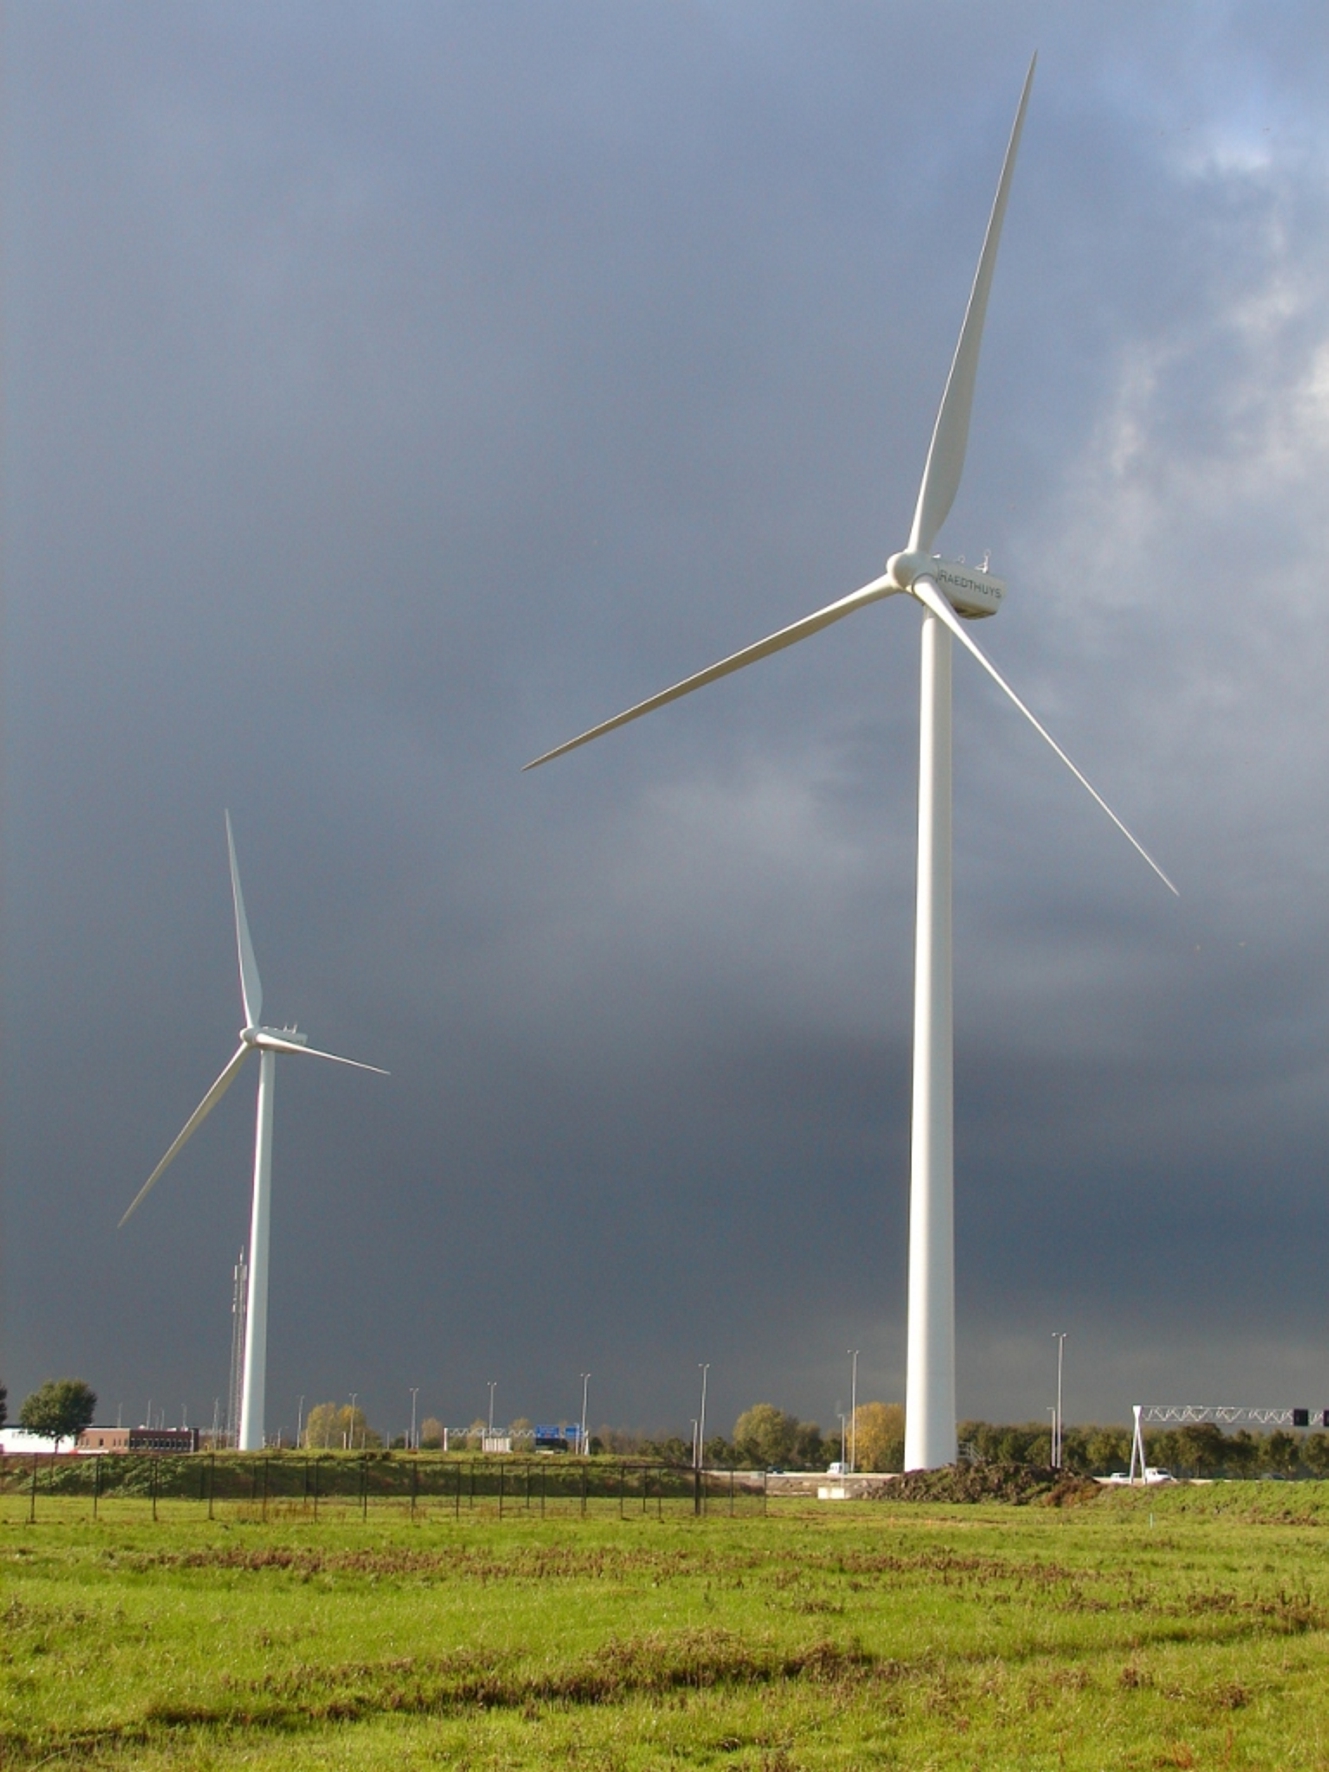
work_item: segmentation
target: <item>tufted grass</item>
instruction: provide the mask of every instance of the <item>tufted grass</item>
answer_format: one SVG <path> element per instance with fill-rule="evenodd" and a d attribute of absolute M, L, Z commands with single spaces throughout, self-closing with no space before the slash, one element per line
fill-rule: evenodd
<path fill-rule="evenodd" d="M 1077 1508 L 773 1502 L 766 1518 L 448 1516 L 309 1519 L 298 1511 L 207 1522 L 197 1510 L 165 1504 L 159 1520 L 89 1519 L 84 1506 L 48 1504 L 34 1526 L 12 1514 L 0 1523 L 0 1757 L 3 1767 L 264 1768 L 568 1767 L 906 1768 L 1329 1767 L 1329 1485 L 1252 1483 L 1103 1496 Z"/>

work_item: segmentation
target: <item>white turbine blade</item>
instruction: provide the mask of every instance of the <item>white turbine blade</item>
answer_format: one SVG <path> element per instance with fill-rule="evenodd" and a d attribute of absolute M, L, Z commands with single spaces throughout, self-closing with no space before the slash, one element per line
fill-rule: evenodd
<path fill-rule="evenodd" d="M 1013 172 L 1037 58 L 1035 54 L 1029 68 L 1013 126 L 968 305 L 937 418 L 922 479 L 909 544 L 909 551 L 929 553 L 936 535 L 949 512 L 961 480 L 966 453 L 975 381 L 988 300 Z"/>
<path fill-rule="evenodd" d="M 978 647 L 943 596 L 930 580 L 923 576 L 914 582 L 912 593 L 947 626 L 977 660 L 1043 738 L 1171 892 L 1180 897 L 1178 889 L 1023 702 Z"/>
<path fill-rule="evenodd" d="M 136 1196 L 118 1224 L 121 1229 L 137 1209 L 159 1178 L 226 1092 L 238 1074 L 250 1050 L 249 1044 L 242 1044 L 227 1064 Z"/>
<path fill-rule="evenodd" d="M 861 607 L 897 592 L 899 588 L 889 577 L 882 577 L 828 606 L 705 669 L 545 753 L 523 766 L 525 771 L 535 768 L 642 716 L 824 629 Z"/>
<path fill-rule="evenodd" d="M 252 1028 L 259 1026 L 262 1006 L 262 990 L 256 961 L 246 918 L 230 819 L 228 810 L 225 817 L 233 896 L 242 998 L 247 1027 Z"/>
<path fill-rule="evenodd" d="M 254 1042 L 261 1049 L 316 1057 L 383 1075 L 391 1074 L 382 1068 L 309 1047 L 300 1043 L 283 1039 L 263 1031 Z"/>

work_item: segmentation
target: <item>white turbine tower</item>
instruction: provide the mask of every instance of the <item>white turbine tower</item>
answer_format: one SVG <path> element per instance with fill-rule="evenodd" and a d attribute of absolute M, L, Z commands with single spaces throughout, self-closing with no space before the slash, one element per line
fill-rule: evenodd
<path fill-rule="evenodd" d="M 953 1216 L 951 637 L 962 643 L 1042 736 L 1170 890 L 1177 890 L 978 648 L 960 622 L 997 614 L 1006 586 L 992 575 L 930 552 L 958 490 L 964 463 L 982 331 L 1012 175 L 1037 57 L 1024 83 L 969 301 L 929 448 L 907 548 L 889 558 L 884 574 L 858 590 L 572 739 L 525 765 L 530 769 L 820 631 L 868 604 L 896 594 L 910 594 L 923 606 L 912 1106 L 905 1468 L 931 1469 L 954 1461 L 956 1454 Z"/>
<path fill-rule="evenodd" d="M 262 1450 L 264 1443 L 270 1193 L 275 1055 L 279 1052 L 308 1055 L 384 1075 L 389 1074 L 377 1067 L 307 1047 L 305 1036 L 295 1026 L 272 1029 L 261 1024 L 262 990 L 245 913 L 229 813 L 225 814 L 244 1018 L 238 1048 L 120 1220 L 121 1229 L 231 1085 L 253 1050 L 260 1054 L 247 1299 L 238 1443 L 239 1450 Z"/>

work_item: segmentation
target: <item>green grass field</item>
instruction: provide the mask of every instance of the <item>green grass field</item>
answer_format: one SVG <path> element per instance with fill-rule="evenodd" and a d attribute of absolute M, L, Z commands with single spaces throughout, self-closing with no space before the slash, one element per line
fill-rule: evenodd
<path fill-rule="evenodd" d="M 45 1498 L 35 1526 L 11 1500 L 1 1521 L 0 1764 L 13 1769 L 43 1766 L 363 1768 L 468 1767 L 1000 1768 L 1329 1767 L 1329 1485 L 1247 1483 L 1104 1495 L 1074 1508 L 773 1502 L 765 1517 L 593 1513 L 586 1518 L 470 1513 L 328 1512 L 317 1522 L 285 1503 L 262 1521 L 241 1506 L 210 1523 L 195 1504 L 165 1502 L 159 1518 L 89 1518 L 86 1502 Z"/>

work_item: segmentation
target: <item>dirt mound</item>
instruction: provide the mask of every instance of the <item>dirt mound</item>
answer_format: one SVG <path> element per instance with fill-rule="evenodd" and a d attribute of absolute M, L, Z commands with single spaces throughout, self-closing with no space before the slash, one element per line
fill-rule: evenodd
<path fill-rule="evenodd" d="M 1015 1505 L 1063 1506 L 1093 1499 L 1099 1492 L 1099 1486 L 1091 1480 L 1049 1468 L 1010 1463 L 962 1464 L 931 1471 L 908 1473 L 882 1489 L 882 1498 L 903 1501 L 967 1503 L 994 1501 Z"/>

